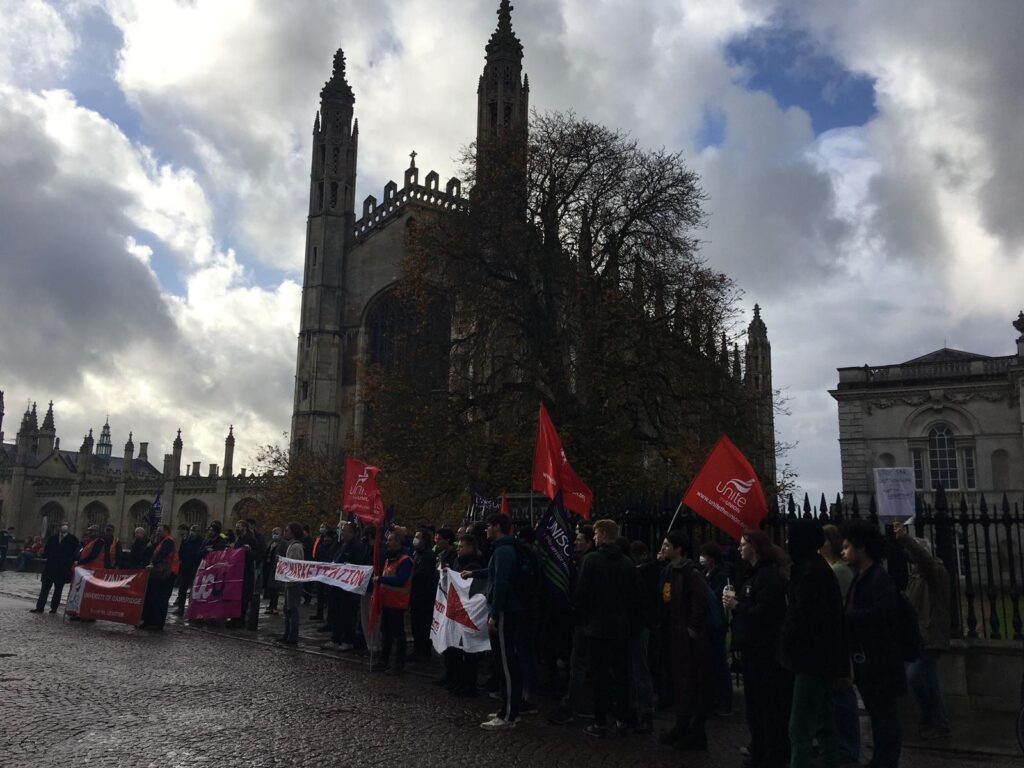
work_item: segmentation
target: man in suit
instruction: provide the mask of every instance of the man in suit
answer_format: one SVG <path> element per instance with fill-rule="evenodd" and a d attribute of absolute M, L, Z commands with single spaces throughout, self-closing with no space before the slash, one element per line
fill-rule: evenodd
<path fill-rule="evenodd" d="M 71 570 L 79 551 L 79 541 L 69 530 L 68 522 L 61 522 L 59 532 L 49 537 L 45 546 L 43 554 L 46 560 L 41 578 L 42 584 L 36 607 L 31 612 L 42 613 L 51 589 L 54 589 L 50 611 L 51 615 L 56 612 L 60 602 L 64 586 L 70 578 Z"/>

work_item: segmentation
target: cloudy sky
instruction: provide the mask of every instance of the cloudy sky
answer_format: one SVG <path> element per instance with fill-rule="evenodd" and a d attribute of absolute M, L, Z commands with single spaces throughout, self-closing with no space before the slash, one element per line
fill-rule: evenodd
<path fill-rule="evenodd" d="M 421 168 L 453 176 L 458 149 L 474 137 L 476 83 L 498 0 L 0 0 L 0 388 L 6 392 L 5 439 L 12 441 L 27 400 L 55 401 L 58 433 L 72 450 L 109 412 L 117 454 L 130 428 L 158 461 L 181 426 L 187 461 L 220 462 L 229 423 L 239 437 L 236 466 L 251 466 L 257 445 L 281 440 L 290 419 L 312 123 L 335 48 L 345 48 L 361 131 L 357 201 L 399 178 L 414 148 Z M 1024 131 L 1024 4 L 1017 0 L 931 0 L 925 4 L 868 0 L 517 0 L 513 23 L 525 47 L 533 107 L 574 111 L 633 134 L 646 145 L 680 149 L 701 174 L 709 197 L 704 256 L 743 287 L 745 312 L 760 302 L 773 346 L 775 382 L 789 397 L 792 414 L 777 421 L 780 440 L 799 443 L 788 458 L 811 496 L 836 493 L 840 476 L 836 408 L 828 393 L 839 366 L 899 362 L 947 345 L 996 356 L 1013 352 L 1012 320 L 1024 304 Z"/>

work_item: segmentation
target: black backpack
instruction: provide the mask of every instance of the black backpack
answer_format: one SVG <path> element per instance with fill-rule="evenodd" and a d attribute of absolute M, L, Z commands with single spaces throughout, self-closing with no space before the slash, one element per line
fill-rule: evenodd
<path fill-rule="evenodd" d="M 900 654 L 904 662 L 912 662 L 921 658 L 924 646 L 924 642 L 920 630 L 917 613 L 903 592 L 897 592 L 897 629 Z"/>

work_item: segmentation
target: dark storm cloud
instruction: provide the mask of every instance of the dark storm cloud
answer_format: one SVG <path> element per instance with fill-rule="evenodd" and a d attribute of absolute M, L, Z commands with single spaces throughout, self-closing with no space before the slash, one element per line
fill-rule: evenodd
<path fill-rule="evenodd" d="M 102 179 L 62 174 L 56 161 L 62 150 L 42 131 L 42 112 L 15 109 L 11 94 L 0 91 L 0 234 L 0 358 L 0 382 L 6 387 L 19 383 L 34 388 L 44 381 L 50 396 L 75 392 L 85 372 L 102 373 L 111 355 L 141 339 L 170 340 L 175 334 L 154 278 L 145 265 L 125 251 L 125 234 L 134 230 L 122 211 L 133 202 L 130 195 Z"/>

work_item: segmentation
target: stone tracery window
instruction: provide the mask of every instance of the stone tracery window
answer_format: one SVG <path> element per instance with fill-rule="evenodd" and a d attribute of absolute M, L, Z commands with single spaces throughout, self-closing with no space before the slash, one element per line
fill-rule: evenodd
<path fill-rule="evenodd" d="M 957 462 L 957 454 L 953 434 L 948 425 L 940 424 L 933 427 L 929 432 L 928 445 L 930 478 L 933 490 L 941 485 L 946 490 L 959 489 L 959 476 Z"/>

